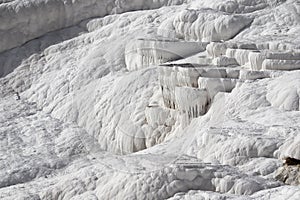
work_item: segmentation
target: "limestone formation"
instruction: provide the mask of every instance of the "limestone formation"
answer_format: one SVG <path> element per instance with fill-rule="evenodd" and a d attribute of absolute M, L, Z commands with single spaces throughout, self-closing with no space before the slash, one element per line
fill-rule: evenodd
<path fill-rule="evenodd" d="M 173 199 L 256 200 L 279 199 L 300 200 L 299 179 L 300 141 L 300 50 L 300 5 L 298 0 L 70 0 L 0 0 L 0 199 L 8 200 L 23 199 L 43 200 L 122 199 Z"/>
<path fill-rule="evenodd" d="M 142 39 L 137 40 L 127 44 L 125 51 L 125 59 L 128 70 L 136 70 L 152 66 L 158 65 L 163 63 L 180 59 L 185 58 L 194 54 L 204 51 L 207 43 L 196 42 L 174 41 L 170 40 Z"/>

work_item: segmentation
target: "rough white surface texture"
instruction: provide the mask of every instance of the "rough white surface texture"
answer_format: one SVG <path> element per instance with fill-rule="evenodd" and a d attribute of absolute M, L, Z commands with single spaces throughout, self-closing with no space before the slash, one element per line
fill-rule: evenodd
<path fill-rule="evenodd" d="M 46 0 L 48 1 L 40 0 L 35 1 L 29 0 L 30 1 L 15 0 L 2 5 L 0 3 L 0 10 L 1 14 L 0 19 L 1 22 L 0 27 L 0 44 L 1 42 L 0 52 L 17 46 L 23 44 L 27 41 L 43 35 L 48 32 L 74 25 L 83 20 L 94 17 L 101 17 L 113 13 L 120 13 L 135 10 L 159 8 L 164 5 L 169 5 L 173 4 L 173 1 L 163 0 L 124 1 L 112 0 L 79 0 L 75 1 L 69 0 Z M 175 3 L 179 3 L 181 1 L 174 1 Z"/>
<path fill-rule="evenodd" d="M 237 63 L 240 65 L 244 65 L 248 63 L 249 61 L 249 54 L 253 52 L 253 50 L 243 49 L 234 49 L 228 48 L 226 51 L 226 55 L 227 57 L 236 59 Z"/>
<path fill-rule="evenodd" d="M 235 58 L 230 58 L 225 56 L 222 56 L 215 58 L 212 60 L 212 64 L 218 66 L 237 66 L 238 64 Z"/>
<path fill-rule="evenodd" d="M 262 69 L 263 68 L 263 64 L 264 60 L 268 57 L 267 56 L 260 52 L 250 52 L 248 56 L 248 59 L 250 63 L 250 66 L 251 70 L 257 71 Z"/>
<path fill-rule="evenodd" d="M 200 77 L 198 80 L 198 87 L 201 89 L 205 89 L 207 92 L 210 100 L 212 100 L 215 95 L 220 92 L 231 92 L 232 90 L 235 86 L 237 82 L 237 79 L 223 78 L 210 78 Z"/>
<path fill-rule="evenodd" d="M 283 60 L 271 59 L 267 59 L 263 61 L 262 65 L 262 69 L 265 70 L 295 70 L 300 69 L 300 60 Z"/>
<path fill-rule="evenodd" d="M 214 58 L 216 58 L 220 56 L 222 56 L 226 54 L 227 46 L 225 43 L 221 42 L 212 42 L 208 44 L 206 48 L 208 55 Z"/>
<path fill-rule="evenodd" d="M 300 109 L 300 73 L 298 70 L 297 72 L 284 75 L 276 80 L 270 82 L 269 86 L 268 87 L 268 91 L 267 98 L 272 105 L 272 106 L 277 107 L 280 109 L 290 111 L 299 111 Z M 282 83 L 284 84 L 279 84 Z"/>
<path fill-rule="evenodd" d="M 210 10 L 206 10 L 186 10 L 182 12 L 174 19 L 173 24 L 174 29 L 176 33 L 177 37 L 183 38 L 187 40 L 194 40 L 206 42 L 215 41 L 227 40 L 232 38 L 244 28 L 252 22 L 252 19 L 249 17 L 237 15 L 226 15 L 220 12 Z"/>
<path fill-rule="evenodd" d="M 289 157 L 293 158 L 300 159 L 300 154 L 298 150 L 299 150 L 299 140 L 300 140 L 299 136 L 295 136 L 297 137 L 291 138 L 284 143 L 280 148 L 278 152 L 278 156 L 283 159 L 284 158 Z"/>
<path fill-rule="evenodd" d="M 197 118 L 199 116 L 205 114 L 205 113 L 207 109 L 208 101 L 208 95 L 206 90 L 202 90 L 197 88 L 175 87 L 175 94 L 176 106 L 180 112 L 185 113 L 187 114 L 189 119 L 193 118 Z"/>
<path fill-rule="evenodd" d="M 300 160 L 300 87 L 299 55 L 300 43 L 300 3 L 295 0 L 108 0 L 0 0 L 0 199 L 74 199 L 133 199 L 227 199 L 246 200 L 277 199 L 300 200 L 300 186 L 289 186 L 275 179 L 276 172 L 282 165 L 282 158 L 289 156 Z M 289 176 L 294 181 L 292 172 Z"/>

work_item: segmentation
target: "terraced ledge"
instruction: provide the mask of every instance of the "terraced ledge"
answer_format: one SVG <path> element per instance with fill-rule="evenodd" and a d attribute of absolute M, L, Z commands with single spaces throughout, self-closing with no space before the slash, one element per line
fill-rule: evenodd
<path fill-rule="evenodd" d="M 219 92 L 231 92 L 238 80 L 239 76 L 239 69 L 223 67 L 223 68 L 214 66 L 186 64 L 163 64 L 158 67 L 159 74 L 159 78 L 164 104 L 167 108 L 176 109 L 182 114 L 187 114 L 189 119 L 195 118 L 206 113 L 215 95 Z"/>
<path fill-rule="evenodd" d="M 152 65 L 158 65 L 163 63 L 180 59 L 185 58 L 199 52 L 205 51 L 207 43 L 197 42 L 191 42 L 176 40 L 169 40 L 165 39 L 161 40 L 151 39 L 139 39 L 127 44 L 125 52 L 125 58 L 127 69 L 131 71 L 146 68 Z"/>

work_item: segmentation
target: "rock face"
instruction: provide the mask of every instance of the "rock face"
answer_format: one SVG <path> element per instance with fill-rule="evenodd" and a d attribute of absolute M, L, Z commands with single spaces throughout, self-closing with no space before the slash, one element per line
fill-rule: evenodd
<path fill-rule="evenodd" d="M 285 183 L 285 184 L 294 185 L 299 185 L 300 183 L 300 160 L 294 158 L 288 157 L 286 157 L 284 163 L 285 161 L 284 166 L 278 169 L 276 176 L 277 179 Z"/>
<path fill-rule="evenodd" d="M 0 52 L 16 47 L 23 44 L 28 41 L 43 35 L 48 32 L 75 25 L 84 20 L 94 17 L 101 17 L 113 13 L 120 13 L 135 10 L 159 8 L 164 5 L 170 5 L 174 2 L 166 0 L 151 1 L 136 1 L 128 2 L 130 1 L 100 0 L 80 0 L 76 1 L 68 0 L 28 1 L 14 0 L 0 5 L 0 14 L 1 12 L 0 21 L 1 21 L 0 28 Z M 176 1 L 175 3 L 180 3 L 180 1 Z"/>
<path fill-rule="evenodd" d="M 285 184 L 292 185 L 300 185 L 300 167 L 298 166 L 285 166 L 283 167 L 282 167 L 277 171 L 276 178 L 281 181 L 285 183 Z"/>

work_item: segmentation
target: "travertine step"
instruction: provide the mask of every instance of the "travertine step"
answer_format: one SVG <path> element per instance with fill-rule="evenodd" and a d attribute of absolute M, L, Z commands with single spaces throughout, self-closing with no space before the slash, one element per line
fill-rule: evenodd
<path fill-rule="evenodd" d="M 300 52 L 276 52 L 263 51 L 259 52 L 253 52 L 249 54 L 249 56 L 250 66 L 252 70 L 295 70 L 300 69 Z"/>
<path fill-rule="evenodd" d="M 208 98 L 210 102 L 218 92 L 231 92 L 236 85 L 239 80 L 238 79 L 224 78 L 215 78 L 199 77 L 198 82 L 198 84 L 199 88 L 207 91 L 207 98 Z"/>
<path fill-rule="evenodd" d="M 164 103 L 167 108 L 175 109 L 188 116 L 189 119 L 200 116 L 206 113 L 213 98 L 218 92 L 230 92 L 238 81 L 240 74 L 240 69 L 236 68 L 222 67 L 218 67 L 210 65 L 202 65 L 185 63 L 187 64 L 163 64 L 158 67 L 160 84 Z"/>
<path fill-rule="evenodd" d="M 266 78 L 270 78 L 271 76 L 269 72 L 267 71 L 262 71 L 246 70 L 240 70 L 240 79 L 243 80 L 254 80 Z"/>
<path fill-rule="evenodd" d="M 300 60 L 285 60 L 269 59 L 265 59 L 262 64 L 262 70 L 295 70 L 300 69 Z"/>
<path fill-rule="evenodd" d="M 300 52 L 295 50 L 291 51 L 272 51 L 267 49 L 267 45 L 258 47 L 256 44 L 237 44 L 229 42 L 212 42 L 207 45 L 206 50 L 208 56 L 212 58 L 212 64 L 219 66 L 230 66 L 234 65 L 247 66 L 245 67 L 255 71 L 264 70 L 295 70 L 300 69 Z"/>
<path fill-rule="evenodd" d="M 188 57 L 196 53 L 205 51 L 207 43 L 199 42 L 191 42 L 175 40 L 169 40 L 163 39 L 165 40 L 149 39 L 139 39 L 129 43 L 128 43 L 125 49 L 125 60 L 127 69 L 131 71 L 146 68 L 152 65 L 156 65 L 171 61 L 172 61 Z"/>
<path fill-rule="evenodd" d="M 188 87 L 176 87 L 175 90 L 175 96 L 176 108 L 182 113 L 187 115 L 189 119 L 198 117 L 205 114 L 207 111 L 208 99 L 208 95 L 206 90 L 205 89 L 201 89 Z"/>
<path fill-rule="evenodd" d="M 236 59 L 237 63 L 242 66 L 243 65 L 244 65 L 249 62 L 249 54 L 253 52 L 256 52 L 256 50 L 241 49 L 237 49 L 229 48 L 226 51 L 226 55 L 227 57 Z"/>
<path fill-rule="evenodd" d="M 180 64 L 170 63 L 158 66 L 159 78 L 164 103 L 166 107 L 177 110 L 181 113 L 187 115 L 188 119 L 194 118 L 205 114 L 207 111 L 216 94 L 220 92 L 230 92 L 236 87 L 237 83 L 246 81 L 273 77 L 280 72 L 275 70 L 288 70 L 300 68 L 300 53 L 290 52 L 271 52 L 267 50 L 258 51 L 256 45 L 252 44 L 239 44 L 211 42 L 206 48 L 206 52 L 209 57 L 202 56 L 198 58 L 199 64 L 184 63 Z M 241 69 L 238 65 L 250 66 L 250 69 Z"/>

